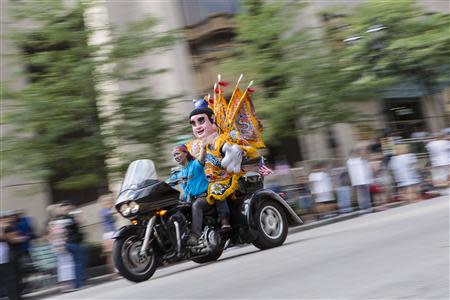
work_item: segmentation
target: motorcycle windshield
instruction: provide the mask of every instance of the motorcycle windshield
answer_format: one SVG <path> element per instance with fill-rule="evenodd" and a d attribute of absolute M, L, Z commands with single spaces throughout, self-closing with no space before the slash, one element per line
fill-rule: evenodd
<path fill-rule="evenodd" d="M 155 166 L 152 160 L 136 160 L 131 163 L 128 168 L 121 188 L 120 193 L 127 190 L 135 190 L 140 189 L 149 185 L 156 183 L 158 179 Z"/>

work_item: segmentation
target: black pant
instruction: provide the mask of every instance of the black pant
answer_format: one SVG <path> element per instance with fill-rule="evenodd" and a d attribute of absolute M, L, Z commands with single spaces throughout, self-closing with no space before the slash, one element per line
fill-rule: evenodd
<path fill-rule="evenodd" d="M 17 284 L 14 270 L 11 264 L 10 263 L 6 263 L 4 264 L 0 264 L 0 287 L 2 287 L 6 289 L 7 295 L 10 300 L 15 300 L 20 299 L 20 295 L 19 293 Z"/>
<path fill-rule="evenodd" d="M 198 197 L 194 202 L 192 206 L 192 224 L 191 231 L 195 234 L 200 235 L 202 231 L 203 216 L 204 212 L 211 206 L 207 202 L 205 197 Z M 215 201 L 215 207 L 217 210 L 220 220 L 224 219 L 228 219 L 230 215 L 230 211 L 226 200 L 222 201 Z"/>
<path fill-rule="evenodd" d="M 194 234 L 199 235 L 200 235 L 202 230 L 203 216 L 203 212 L 209 205 L 207 202 L 205 197 L 200 197 L 195 200 L 195 201 L 192 206 L 192 223 L 191 230 Z"/>

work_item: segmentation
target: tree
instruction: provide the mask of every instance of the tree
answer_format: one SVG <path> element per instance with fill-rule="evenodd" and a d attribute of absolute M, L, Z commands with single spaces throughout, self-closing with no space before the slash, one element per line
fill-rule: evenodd
<path fill-rule="evenodd" d="M 342 106 L 342 101 L 358 98 L 362 90 L 355 81 L 354 74 L 347 70 L 351 68 L 336 55 L 328 50 L 329 42 L 321 36 L 303 29 L 294 31 L 296 18 L 301 13 L 303 6 L 293 2 L 282 1 L 278 2 L 268 2 L 256 0 L 243 1 L 242 12 L 236 17 L 237 31 L 234 47 L 224 64 L 229 73 L 236 73 L 241 72 L 254 79 L 257 85 L 258 93 L 254 95 L 258 112 L 263 118 L 268 129 L 266 135 L 271 143 L 279 143 L 286 137 L 297 135 L 300 130 L 306 132 L 328 126 L 337 122 L 347 121 L 355 116 Z"/>
<path fill-rule="evenodd" d="M 343 55 L 359 66 L 367 74 L 371 74 L 371 80 L 378 81 L 387 79 L 392 82 L 408 79 L 414 81 L 424 88 L 426 94 L 431 95 L 438 84 L 450 82 L 449 64 L 450 50 L 450 15 L 441 13 L 428 13 L 412 0 L 388 1 L 376 1 L 372 0 L 357 7 L 345 18 L 346 28 L 339 33 L 338 37 L 358 37 L 357 42 L 345 48 Z"/>
<path fill-rule="evenodd" d="M 396 81 L 407 76 L 417 76 L 429 91 L 447 74 L 442 66 L 448 66 L 449 48 L 449 16 L 441 14 L 426 15 L 412 0 L 395 1 L 371 1 L 353 10 L 347 10 L 340 28 L 302 29 L 296 30 L 295 17 L 300 15 L 303 8 L 294 2 L 286 1 L 275 2 L 258 0 L 243 1 L 242 11 L 236 18 L 237 33 L 235 39 L 235 45 L 224 64 L 229 73 L 235 74 L 242 72 L 256 81 L 258 91 L 255 95 L 258 113 L 263 117 L 268 131 L 266 135 L 271 142 L 280 142 L 282 138 L 288 135 L 295 135 L 301 130 L 306 132 L 326 127 L 339 122 L 354 122 L 363 120 L 367 117 L 353 110 L 353 102 L 372 100 L 381 98 L 384 90 Z M 344 40 L 349 37 L 357 37 L 358 41 L 351 44 L 345 44 Z M 340 10 L 334 7 L 328 11 L 328 15 L 333 15 Z M 376 24 L 388 28 L 377 33 Z M 322 17 L 328 16 L 325 11 Z"/>
<path fill-rule="evenodd" d="M 151 71 L 129 67 L 136 58 L 154 50 L 160 50 L 170 45 L 174 39 L 171 34 L 156 34 L 152 29 L 156 23 L 153 19 L 147 19 L 133 24 L 124 32 L 115 34 L 110 44 L 92 45 L 88 43 L 90 31 L 85 25 L 84 14 L 89 3 L 85 2 L 60 1 L 29 1 L 18 3 L 14 9 L 15 20 L 20 28 L 10 36 L 21 51 L 19 58 L 26 67 L 25 77 L 29 78 L 28 84 L 22 89 L 9 95 L 14 107 L 5 120 L 13 125 L 13 129 L 5 140 L 3 152 L 10 165 L 26 170 L 50 183 L 55 198 L 70 191 L 77 193 L 88 190 L 95 193 L 107 188 L 105 159 L 110 155 L 112 149 L 104 143 L 105 135 L 100 129 L 100 124 L 109 120 L 104 120 L 99 117 L 97 102 L 99 95 L 96 85 L 102 80 L 137 81 L 164 70 Z M 169 98 L 156 98 L 148 88 L 138 88 L 134 85 L 126 91 L 122 91 L 117 95 L 122 119 L 110 134 L 119 137 L 122 144 L 129 143 L 138 143 L 151 148 L 146 157 L 160 158 L 161 146 L 164 142 L 168 127 L 162 127 Z M 95 69 L 104 64 L 116 65 L 110 72 L 99 74 Z M 100 51 L 106 48 L 112 51 Z"/>

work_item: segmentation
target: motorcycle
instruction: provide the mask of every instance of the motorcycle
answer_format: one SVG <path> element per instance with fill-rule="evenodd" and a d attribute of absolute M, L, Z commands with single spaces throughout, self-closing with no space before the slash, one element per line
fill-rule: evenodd
<path fill-rule="evenodd" d="M 132 162 L 128 167 L 115 207 L 122 216 L 130 220 L 130 225 L 126 225 L 115 232 L 112 256 L 115 266 L 122 276 L 133 282 L 140 282 L 150 279 L 160 265 L 182 260 L 191 260 L 199 264 L 218 260 L 225 248 L 231 245 L 250 243 L 262 250 L 279 246 L 283 244 L 287 236 L 289 225 L 301 225 L 303 222 L 286 202 L 276 193 L 268 189 L 263 189 L 263 177 L 255 172 L 248 172 L 239 180 L 239 188 L 235 195 L 235 199 L 229 201 L 231 230 L 222 230 L 218 220 L 214 205 L 204 212 L 203 223 L 203 232 L 196 245 L 188 245 L 187 241 L 190 233 L 191 223 L 191 203 L 180 202 L 180 192 L 164 181 L 158 181 L 153 160 L 138 160 Z"/>

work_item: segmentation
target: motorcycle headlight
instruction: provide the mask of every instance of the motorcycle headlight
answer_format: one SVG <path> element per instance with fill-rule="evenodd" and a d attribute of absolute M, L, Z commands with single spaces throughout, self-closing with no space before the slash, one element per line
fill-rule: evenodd
<path fill-rule="evenodd" d="M 139 205 L 134 201 L 133 201 L 129 203 L 129 206 L 132 213 L 134 213 L 138 212 L 139 208 Z"/>
<path fill-rule="evenodd" d="M 120 212 L 124 217 L 130 214 L 131 212 L 131 210 L 128 204 L 122 204 L 119 209 Z"/>

